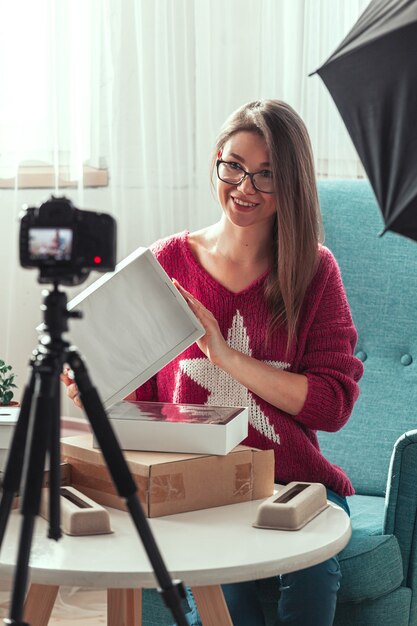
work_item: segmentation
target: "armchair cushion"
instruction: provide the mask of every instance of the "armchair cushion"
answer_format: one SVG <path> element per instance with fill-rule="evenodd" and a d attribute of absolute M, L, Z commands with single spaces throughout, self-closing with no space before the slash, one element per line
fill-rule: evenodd
<path fill-rule="evenodd" d="M 400 587 L 391 593 L 372 601 L 344 603 L 338 603 L 338 606 L 333 626 L 410 626 L 414 623 L 409 621 L 410 612 L 411 588 Z"/>
<path fill-rule="evenodd" d="M 350 516 L 352 524 L 352 536 L 357 539 L 363 536 L 387 534 L 393 534 L 389 532 L 384 533 L 384 528 L 385 498 L 377 496 L 363 496 L 356 495 L 347 498 L 348 503 L 350 510 Z"/>
<path fill-rule="evenodd" d="M 352 537 L 348 545 L 338 556 L 342 574 L 341 586 L 338 595 L 338 602 L 361 602 L 375 599 L 387 594 L 401 586 L 403 579 L 403 565 L 400 547 L 397 538 L 392 534 L 383 534 L 385 506 L 385 498 L 376 496 L 364 496 L 357 495 L 347 498 L 351 514 L 352 530 Z"/>
<path fill-rule="evenodd" d="M 359 538 L 339 555 L 339 561 L 342 574 L 342 582 L 338 596 L 338 602 L 360 602 L 375 599 L 397 589 L 401 584 L 403 579 L 401 554 L 397 539 L 392 535 L 370 535 Z"/>
<path fill-rule="evenodd" d="M 396 537 L 391 534 L 381 534 L 384 520 L 384 498 L 375 496 L 354 496 L 348 499 L 351 510 L 352 530 L 352 539 L 344 550 L 338 555 L 342 574 L 342 582 L 338 597 L 338 602 L 361 602 L 365 600 L 372 600 L 399 588 L 403 580 L 403 566 L 400 548 Z"/>

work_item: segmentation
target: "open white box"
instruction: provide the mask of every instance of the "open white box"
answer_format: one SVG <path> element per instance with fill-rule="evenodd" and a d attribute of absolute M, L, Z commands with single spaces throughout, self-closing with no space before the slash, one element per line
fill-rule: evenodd
<path fill-rule="evenodd" d="M 105 274 L 68 303 L 68 309 L 82 312 L 83 320 L 72 322 L 70 338 L 84 358 L 93 383 L 96 387 L 122 449 L 211 454 L 226 454 L 247 436 L 248 422 L 248 410 L 244 407 L 213 407 L 193 405 L 155 404 L 142 412 L 138 410 L 139 404 L 121 401 L 205 333 L 204 329 L 168 276 L 149 249 L 140 248 L 116 266 L 115 272 Z M 154 416 L 149 420 L 149 411 Z M 155 419 L 159 410 L 159 419 Z"/>

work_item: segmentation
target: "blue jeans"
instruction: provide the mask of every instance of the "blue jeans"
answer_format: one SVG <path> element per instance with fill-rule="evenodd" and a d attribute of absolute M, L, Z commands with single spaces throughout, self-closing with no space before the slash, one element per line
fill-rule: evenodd
<path fill-rule="evenodd" d="M 288 624 L 292 626 L 332 626 L 336 607 L 337 592 L 340 586 L 341 575 L 338 560 L 336 556 L 324 562 L 309 568 L 279 576 L 279 586 L 280 594 L 277 600 L 277 617 L 276 626 Z M 265 626 L 265 620 L 260 600 L 258 595 L 256 580 L 242 583 L 224 584 L 222 588 L 234 626 Z M 201 622 L 191 590 L 186 588 L 187 600 L 191 610 L 186 616 L 190 626 L 201 626 Z M 327 489 L 327 496 L 329 500 L 340 506 L 350 515 L 349 507 L 345 498 Z"/>

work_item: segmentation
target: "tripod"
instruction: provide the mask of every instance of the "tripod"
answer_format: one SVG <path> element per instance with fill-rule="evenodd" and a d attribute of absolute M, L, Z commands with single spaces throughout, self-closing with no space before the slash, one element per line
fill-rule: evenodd
<path fill-rule="evenodd" d="M 3 621 L 7 625 L 29 626 L 23 619 L 24 604 L 28 581 L 28 568 L 35 521 L 39 511 L 46 457 L 49 453 L 50 478 L 49 487 L 49 524 L 48 537 L 57 540 L 61 537 L 60 520 L 60 376 L 64 364 L 68 363 L 73 371 L 83 406 L 97 440 L 118 493 L 124 499 L 155 573 L 163 599 L 179 626 L 188 626 L 182 607 L 182 598 L 186 597 L 181 581 L 172 581 L 165 566 L 137 495 L 137 489 L 98 394 L 90 379 L 86 368 L 76 349 L 62 339 L 62 333 L 68 329 L 68 317 L 82 317 L 78 312 L 68 312 L 66 294 L 58 289 L 58 283 L 54 283 L 54 290 L 44 292 L 45 297 L 42 307 L 46 334 L 40 338 L 40 342 L 31 359 L 31 374 L 23 395 L 20 412 L 9 453 L 4 475 L 2 499 L 0 505 L 0 548 L 3 540 L 14 498 L 21 488 L 22 498 L 20 511 L 22 515 L 17 560 L 13 584 L 9 617 Z"/>

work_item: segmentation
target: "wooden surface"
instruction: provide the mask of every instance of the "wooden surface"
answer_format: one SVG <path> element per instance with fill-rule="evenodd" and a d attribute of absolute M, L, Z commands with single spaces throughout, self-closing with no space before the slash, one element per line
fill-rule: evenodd
<path fill-rule="evenodd" d="M 58 592 L 59 587 L 54 585 L 48 585 L 32 584 L 27 595 L 24 612 L 24 619 L 32 626 L 47 626 Z"/>
<path fill-rule="evenodd" d="M 140 589 L 108 589 L 107 594 L 107 622 L 108 626 L 141 626 L 142 622 L 141 616 L 142 610 L 142 598 Z"/>
<path fill-rule="evenodd" d="M 204 626 L 233 626 L 223 594 L 220 586 L 206 586 L 204 587 L 193 587 L 192 591 L 195 599 L 198 610 Z"/>

